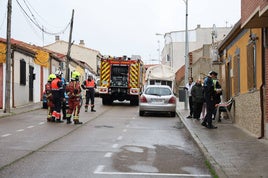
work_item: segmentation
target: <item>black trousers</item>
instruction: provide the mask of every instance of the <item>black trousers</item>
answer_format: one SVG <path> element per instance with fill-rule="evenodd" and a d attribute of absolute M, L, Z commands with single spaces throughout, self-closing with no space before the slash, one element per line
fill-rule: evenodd
<path fill-rule="evenodd" d="M 202 111 L 203 103 L 204 102 L 194 102 L 193 107 L 194 112 L 193 117 L 199 119 Z"/>
<path fill-rule="evenodd" d="M 190 111 L 190 115 L 193 116 L 194 112 L 194 111 L 193 107 L 194 109 L 193 103 L 192 96 L 189 96 L 189 105 Z"/>
<path fill-rule="evenodd" d="M 209 126 L 213 125 L 212 124 L 212 115 L 215 109 L 215 106 L 213 101 L 206 101 L 207 113 L 204 119 L 204 123 L 205 121 L 208 125 Z"/>
<path fill-rule="evenodd" d="M 91 88 L 87 90 L 86 93 L 86 108 L 88 106 L 89 102 L 90 99 L 91 101 L 91 107 L 94 107 L 94 96 L 95 98 L 94 94 L 95 96 L 95 92 L 94 88 Z"/>

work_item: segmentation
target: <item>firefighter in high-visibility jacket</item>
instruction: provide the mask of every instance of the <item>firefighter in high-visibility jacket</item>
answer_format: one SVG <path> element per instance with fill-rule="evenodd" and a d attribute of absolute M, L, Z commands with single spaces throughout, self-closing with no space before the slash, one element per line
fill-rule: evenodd
<path fill-rule="evenodd" d="M 51 84 L 52 88 L 53 99 L 54 109 L 52 113 L 52 121 L 59 122 L 59 123 L 64 122 L 61 119 L 61 101 L 65 99 L 64 94 L 63 88 L 63 84 L 61 80 L 62 71 L 58 71 L 55 73 L 56 77 L 52 82 Z"/>
<path fill-rule="evenodd" d="M 56 78 L 56 75 L 54 74 L 50 74 L 48 78 L 48 80 L 46 84 L 45 85 L 45 91 L 47 102 L 47 120 L 48 122 L 52 121 L 52 114 L 54 105 L 53 103 L 52 88 L 52 84 L 51 86 L 52 81 Z"/>
<path fill-rule="evenodd" d="M 67 86 L 66 85 L 66 90 L 68 97 L 69 95 L 69 99 L 68 101 L 69 107 L 66 114 L 67 124 L 73 123 L 71 121 L 71 120 L 72 115 L 73 117 L 74 124 L 81 124 L 83 123 L 79 121 L 80 106 L 80 102 L 81 98 L 80 99 L 81 91 L 80 83 L 79 81 L 80 73 L 76 71 L 72 72 L 71 80 Z"/>
<path fill-rule="evenodd" d="M 82 86 L 82 88 L 86 90 L 86 96 L 85 111 L 86 112 L 88 111 L 89 101 L 90 98 L 91 102 L 91 112 L 96 112 L 96 110 L 94 110 L 94 102 L 95 92 L 96 84 L 92 76 L 93 75 L 89 75 L 87 80 L 84 81 L 81 86 Z"/>

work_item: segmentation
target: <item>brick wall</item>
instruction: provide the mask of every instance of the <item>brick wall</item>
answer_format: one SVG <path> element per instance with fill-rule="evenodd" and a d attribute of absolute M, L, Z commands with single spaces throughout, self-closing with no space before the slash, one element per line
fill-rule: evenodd
<path fill-rule="evenodd" d="M 268 1 L 268 0 L 241 0 L 241 22 L 243 25 L 254 12 L 259 6 L 261 11 L 266 5 L 267 7 Z"/>

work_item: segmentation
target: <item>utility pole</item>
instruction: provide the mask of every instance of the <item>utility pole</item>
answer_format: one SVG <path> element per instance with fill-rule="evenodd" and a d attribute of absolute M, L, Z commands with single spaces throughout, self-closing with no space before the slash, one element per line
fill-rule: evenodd
<path fill-rule="evenodd" d="M 189 65 L 189 56 L 188 58 L 189 49 L 188 32 L 188 0 L 184 0 L 186 6 L 185 21 L 185 80 L 184 78 L 185 82 L 185 87 L 188 82 L 188 78 L 189 74 L 188 75 Z M 187 109 L 188 109 L 188 97 L 186 93 L 185 97 L 184 108 Z"/>
<path fill-rule="evenodd" d="M 7 31 L 6 48 L 6 70 L 5 87 L 5 105 L 4 112 L 10 113 L 10 92 L 11 86 L 10 88 L 11 80 L 11 22 L 12 4 L 12 0 L 8 0 L 7 11 Z"/>
<path fill-rule="evenodd" d="M 67 57 L 66 62 L 66 70 L 65 79 L 68 83 L 70 79 L 69 78 L 69 64 L 71 59 L 70 52 L 71 54 L 72 38 L 73 25 L 74 11 L 75 10 L 72 10 L 72 14 L 70 26 L 69 40 L 68 45 Z"/>

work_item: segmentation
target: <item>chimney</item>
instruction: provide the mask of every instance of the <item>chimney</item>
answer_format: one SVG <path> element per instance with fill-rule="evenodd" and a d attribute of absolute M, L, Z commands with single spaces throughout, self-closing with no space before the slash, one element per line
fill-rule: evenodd
<path fill-rule="evenodd" d="M 61 38 L 57 35 L 56 37 L 55 35 L 55 41 L 59 41 L 60 39 Z"/>
<path fill-rule="evenodd" d="M 197 28 L 201 28 L 201 25 L 199 24 L 198 23 Z"/>
<path fill-rule="evenodd" d="M 81 46 L 85 46 L 84 40 L 80 40 L 79 46 L 80 45 Z"/>

